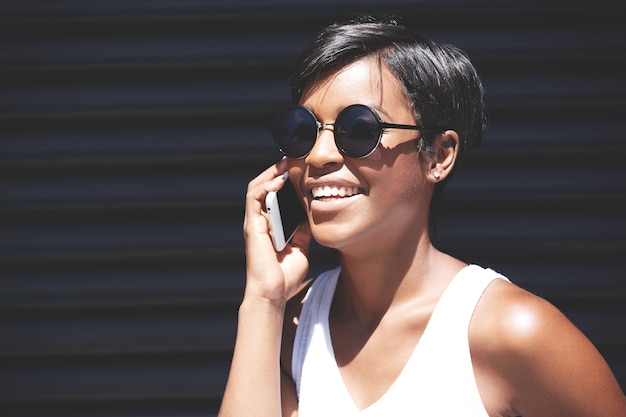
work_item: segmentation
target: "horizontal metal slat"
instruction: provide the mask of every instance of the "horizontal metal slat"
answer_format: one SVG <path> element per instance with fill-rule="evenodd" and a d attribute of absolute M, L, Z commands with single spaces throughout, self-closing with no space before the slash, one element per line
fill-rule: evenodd
<path fill-rule="evenodd" d="M 177 306 L 110 306 L 106 308 L 87 306 L 79 308 L 27 309 L 3 311 L 0 327 L 5 336 L 0 344 L 0 357 L 13 356 L 79 355 L 94 354 L 160 354 L 164 353 L 185 355 L 193 353 L 202 354 L 211 354 L 228 352 L 234 344 L 236 325 L 236 304 L 220 308 L 214 305 L 204 303 L 195 305 L 191 303 Z"/>
<path fill-rule="evenodd" d="M 222 394 L 228 368 L 226 358 L 222 357 L 213 358 L 207 355 L 196 354 L 174 355 L 142 355 L 59 357 L 46 358 L 26 357 L 22 359 L 16 358 L 3 362 L 1 366 L 3 377 L 0 381 L 0 403 L 10 401 L 77 401 L 186 399 L 219 398 Z"/>
<path fill-rule="evenodd" d="M 115 417 L 119 416 L 130 417 L 146 417 L 147 415 L 157 417 L 169 416 L 186 417 L 216 417 L 221 398 L 205 397 L 199 398 L 178 398 L 174 399 L 162 398 L 150 398 L 94 400 L 59 400 L 37 401 L 32 400 L 18 401 L 0 401 L 0 408 L 4 410 L 11 410 L 11 417 Z"/>

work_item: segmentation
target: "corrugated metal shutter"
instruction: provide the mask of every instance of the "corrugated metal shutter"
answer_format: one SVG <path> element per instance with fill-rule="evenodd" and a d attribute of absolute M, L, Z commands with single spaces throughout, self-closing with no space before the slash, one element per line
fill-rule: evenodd
<path fill-rule="evenodd" d="M 294 56 L 322 25 L 351 16 L 353 11 L 397 13 L 432 37 L 457 44 L 469 52 L 483 74 L 491 121 L 483 146 L 467 162 L 462 173 L 443 195 L 439 229 L 441 246 L 463 259 L 501 270 L 519 284 L 551 300 L 591 337 L 626 386 L 626 284 L 623 261 L 626 251 L 626 150 L 624 112 L 626 101 L 626 6 L 619 2 L 471 1 L 401 1 L 379 2 L 321 1 L 299 6 L 287 1 L 97 1 L 3 2 L 0 6 L 0 410 L 2 416 L 180 416 L 215 415 L 228 370 L 244 276 L 241 226 L 246 182 L 277 158 L 267 127 L 274 115 L 288 103 L 287 78 Z M 317 248 L 315 273 L 335 263 L 332 253 Z"/>

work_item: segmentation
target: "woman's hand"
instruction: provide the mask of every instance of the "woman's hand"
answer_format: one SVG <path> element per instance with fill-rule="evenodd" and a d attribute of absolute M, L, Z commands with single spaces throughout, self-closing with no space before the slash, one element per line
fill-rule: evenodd
<path fill-rule="evenodd" d="M 268 218 L 263 206 L 267 192 L 281 189 L 285 180 L 283 176 L 287 168 L 287 161 L 283 160 L 266 170 L 249 183 L 246 198 L 244 229 L 246 253 L 247 280 L 244 298 L 239 309 L 237 334 L 229 376 L 219 413 L 220 417 L 239 416 L 279 416 L 283 408 L 282 401 L 288 404 L 296 404 L 295 389 L 281 393 L 281 379 L 280 357 L 283 325 L 286 301 L 297 289 L 305 277 L 309 266 L 307 255 L 311 234 L 308 224 L 304 222 L 294 236 L 292 243 L 279 253 L 275 252 L 269 232 Z M 287 401 L 285 394 L 292 391 L 293 396 Z"/>
<path fill-rule="evenodd" d="M 249 183 L 247 191 L 244 225 L 244 233 L 246 253 L 247 282 L 246 286 L 245 297 L 259 297 L 283 305 L 287 300 L 297 289 L 304 279 L 308 270 L 308 250 L 311 238 L 311 234 L 308 222 L 303 222 L 290 243 L 279 253 L 275 252 L 269 230 L 268 220 L 264 205 L 265 198 L 269 191 L 276 191 L 282 187 L 285 180 L 284 176 L 287 166 L 287 160 L 283 159 L 263 172 Z"/>

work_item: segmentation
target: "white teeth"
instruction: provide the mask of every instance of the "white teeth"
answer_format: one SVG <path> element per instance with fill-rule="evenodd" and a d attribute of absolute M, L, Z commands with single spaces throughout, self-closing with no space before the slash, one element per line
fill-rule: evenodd
<path fill-rule="evenodd" d="M 327 186 L 322 187 L 316 187 L 312 189 L 312 193 L 314 198 L 332 197 L 349 197 L 358 193 L 358 187 L 344 187 L 332 186 L 334 187 Z"/>

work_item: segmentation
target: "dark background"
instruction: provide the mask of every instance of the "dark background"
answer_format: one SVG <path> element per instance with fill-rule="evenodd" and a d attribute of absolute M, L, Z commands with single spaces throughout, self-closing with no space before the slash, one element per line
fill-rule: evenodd
<path fill-rule="evenodd" d="M 483 77 L 491 122 L 484 141 L 443 195 L 439 227 L 440 246 L 460 258 L 499 270 L 518 284 L 552 301 L 591 338 L 607 359 L 623 388 L 626 384 L 626 220 L 626 122 L 626 7 L 622 1 L 362 1 L 333 0 L 302 3 L 275 0 L 253 1 L 0 1 L 0 416 L 213 416 L 219 405 L 233 346 L 237 310 L 245 280 L 242 234 L 243 203 L 247 181 L 280 157 L 273 147 L 268 127 L 273 117 L 289 103 L 287 77 L 295 56 L 322 26 L 364 11 L 400 14 L 425 35 L 460 46 L 470 54 Z M 334 254 L 316 247 L 314 273 L 335 264 Z"/>

